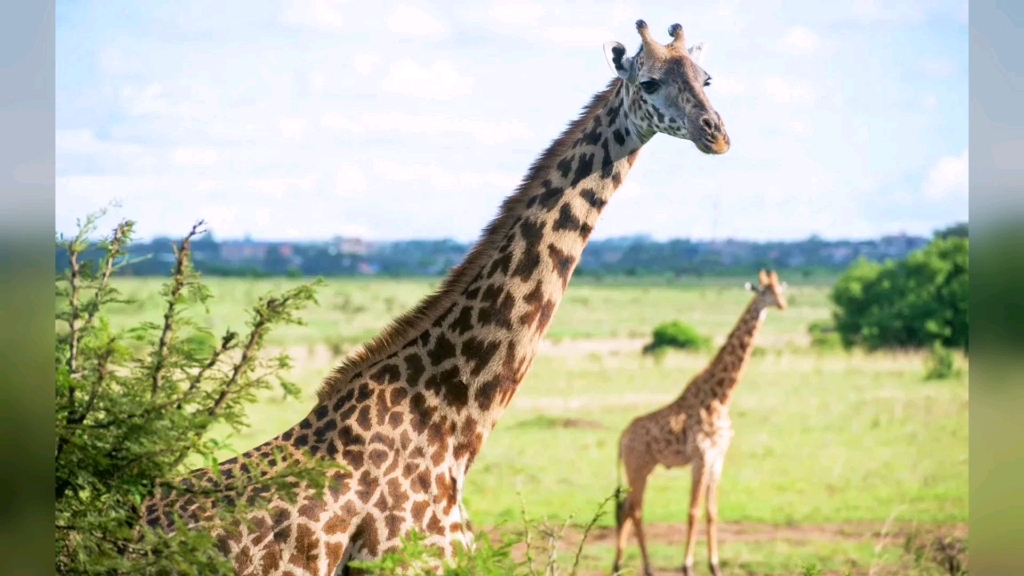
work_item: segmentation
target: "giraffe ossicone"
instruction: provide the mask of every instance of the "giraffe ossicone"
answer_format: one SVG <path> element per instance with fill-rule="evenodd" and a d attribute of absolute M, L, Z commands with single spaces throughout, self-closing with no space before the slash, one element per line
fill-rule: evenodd
<path fill-rule="evenodd" d="M 729 149 L 728 134 L 704 91 L 709 77 L 686 50 L 672 44 L 651 51 L 650 34 L 642 35 L 646 47 L 628 59 L 620 43 L 612 47 L 610 60 L 617 75 L 534 163 L 461 264 L 453 268 L 439 288 L 342 361 L 323 382 L 316 405 L 302 421 L 258 447 L 219 465 L 225 477 L 254 459 L 265 462 L 274 449 L 292 458 L 322 458 L 343 463 L 350 471 L 330 474 L 326 494 L 303 488 L 294 504 L 273 497 L 268 511 L 254 513 L 238 532 L 211 527 L 240 575 L 287 574 L 313 576 L 356 573 L 349 561 L 375 559 L 399 546 L 401 537 L 414 529 L 426 535 L 425 544 L 440 546 L 449 559 L 457 542 L 470 546 L 473 540 L 462 504 L 463 485 L 472 463 L 528 371 L 600 214 L 631 168 L 641 147 L 658 132 L 691 141 L 705 154 L 722 154 Z M 146 522 L 170 528 L 175 513 L 195 525 L 218 500 L 155 498 L 146 505 Z M 220 488 L 212 474 L 196 470 L 188 480 Z"/>
<path fill-rule="evenodd" d="M 649 476 L 658 464 L 668 468 L 691 465 L 692 476 L 686 548 L 683 573 L 688 576 L 693 574 L 696 528 L 702 499 L 706 497 L 709 562 L 713 576 L 720 576 L 717 535 L 718 489 L 725 457 L 734 433 L 728 411 L 733 393 L 751 356 L 755 338 L 763 323 L 769 308 L 786 309 L 785 284 L 780 282 L 776 272 L 760 270 L 758 287 L 746 282 L 744 288 L 754 293 L 735 326 L 708 365 L 687 384 L 680 396 L 664 407 L 633 419 L 620 436 L 617 469 L 621 463 L 619 497 L 616 512 L 617 547 L 612 572 L 618 573 L 631 528 L 635 528 L 640 548 L 645 576 L 652 574 L 643 529 L 642 514 L 644 493 Z M 621 469 L 626 471 L 628 493 L 621 497 Z"/>

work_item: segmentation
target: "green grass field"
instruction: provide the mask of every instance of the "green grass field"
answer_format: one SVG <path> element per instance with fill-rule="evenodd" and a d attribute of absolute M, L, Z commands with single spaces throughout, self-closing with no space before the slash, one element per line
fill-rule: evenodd
<path fill-rule="evenodd" d="M 760 574 L 816 573 L 809 566 L 834 574 L 946 574 L 927 559 L 916 561 L 902 549 L 909 533 L 965 536 L 968 511 L 968 389 L 966 375 L 946 381 L 923 381 L 923 355 L 820 352 L 809 347 L 807 323 L 828 317 L 827 286 L 789 280 L 789 310 L 771 312 L 757 343 L 759 347 L 738 390 L 731 412 L 736 434 L 725 465 L 720 508 L 722 563 L 729 573 Z M 675 353 L 658 362 L 638 352 L 656 324 L 673 318 L 687 322 L 720 343 L 749 299 L 740 279 L 649 283 L 574 281 L 560 307 L 540 356 L 477 460 L 466 484 L 465 503 L 477 530 L 519 520 L 521 492 L 531 516 L 561 518 L 571 513 L 588 518 L 616 484 L 615 456 L 618 434 L 630 419 L 669 401 L 708 360 L 708 354 Z M 320 306 L 307 312 L 308 326 L 284 328 L 270 336 L 270 346 L 288 351 L 296 361 L 292 377 L 306 392 L 302 402 L 285 402 L 272 393 L 250 411 L 252 427 L 231 441 L 239 452 L 274 436 L 307 414 L 321 379 L 343 350 L 369 337 L 432 288 L 436 281 L 376 280 L 331 280 L 320 293 Z M 655 565 L 662 571 L 680 566 L 689 487 L 689 469 L 658 470 L 647 488 L 645 515 Z M 295 284 L 295 280 L 253 280 L 208 278 L 215 297 L 203 321 L 216 331 L 244 326 L 246 309 L 259 295 Z M 111 311 L 115 327 L 159 318 L 159 282 L 146 279 L 123 279 L 118 287 L 141 302 Z M 610 565 L 613 543 L 608 514 L 586 550 L 584 564 L 596 574 Z M 630 569 L 639 567 L 639 554 L 634 542 L 626 555 Z M 698 547 L 698 563 L 703 565 L 704 548 Z"/>

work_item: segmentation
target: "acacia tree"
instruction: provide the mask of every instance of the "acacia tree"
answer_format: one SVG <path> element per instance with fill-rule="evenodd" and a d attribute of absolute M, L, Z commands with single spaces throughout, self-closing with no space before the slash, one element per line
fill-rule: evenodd
<path fill-rule="evenodd" d="M 135 223 L 124 220 L 95 245 L 89 239 L 102 212 L 88 216 L 73 238 L 57 237 L 69 264 L 57 277 L 56 414 L 55 476 L 56 484 L 56 571 L 61 574 L 200 574 L 231 573 L 230 567 L 207 530 L 176 530 L 169 533 L 140 526 L 142 503 L 159 490 L 165 493 L 187 492 L 197 496 L 217 497 L 220 502 L 211 523 L 237 518 L 265 503 L 258 495 L 271 492 L 292 496 L 298 484 L 323 490 L 329 465 L 312 459 L 282 458 L 275 470 L 262 469 L 255 461 L 247 475 L 201 487 L 174 481 L 187 470 L 186 462 L 205 461 L 216 479 L 216 453 L 225 446 L 209 436 L 210 427 L 224 423 L 237 430 L 247 426 L 245 411 L 260 392 L 278 385 L 288 397 L 297 397 L 300 390 L 283 376 L 290 366 L 287 355 L 268 356 L 264 350 L 267 334 L 277 325 L 303 323 L 296 313 L 315 301 L 315 290 L 321 280 L 261 298 L 251 311 L 247 329 L 241 333 L 229 330 L 218 338 L 193 320 L 191 312 L 206 305 L 212 296 L 191 265 L 191 242 L 203 232 L 201 221 L 176 245 L 173 269 L 162 291 L 163 308 L 160 322 L 143 321 L 126 329 L 114 329 L 104 314 L 111 306 L 133 302 L 120 293 L 112 280 L 126 263 Z M 99 249 L 100 258 L 91 261 L 82 257 L 88 249 Z"/>

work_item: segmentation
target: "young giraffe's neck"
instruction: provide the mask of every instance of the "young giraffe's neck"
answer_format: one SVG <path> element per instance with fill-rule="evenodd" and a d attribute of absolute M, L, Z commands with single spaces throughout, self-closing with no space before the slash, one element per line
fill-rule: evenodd
<path fill-rule="evenodd" d="M 767 308 L 762 298 L 756 295 L 748 305 L 724 343 L 704 371 L 705 385 L 710 388 L 709 396 L 724 405 L 729 404 L 733 392 L 752 354 L 755 338 L 763 323 L 767 312 Z"/>
<path fill-rule="evenodd" d="M 339 366 L 321 388 L 320 402 L 311 415 L 339 412 L 359 424 L 363 410 L 358 403 L 369 403 L 371 397 L 387 389 L 387 406 L 372 411 L 394 427 L 386 412 L 401 404 L 410 415 L 398 427 L 410 426 L 412 434 L 451 438 L 449 457 L 464 474 L 528 370 L 600 214 L 629 171 L 646 138 L 639 135 L 627 116 L 626 89 L 618 78 L 592 100 L 583 112 L 532 166 L 518 190 L 504 202 L 499 213 L 462 264 L 454 268 L 439 290 L 392 324 L 382 334 Z"/>

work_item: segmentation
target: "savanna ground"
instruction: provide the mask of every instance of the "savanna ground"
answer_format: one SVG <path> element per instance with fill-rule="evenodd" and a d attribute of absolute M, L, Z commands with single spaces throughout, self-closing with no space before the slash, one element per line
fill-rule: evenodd
<path fill-rule="evenodd" d="M 720 500 L 720 543 L 723 569 L 730 574 L 950 574 L 931 557 L 967 555 L 957 550 L 935 551 L 936 539 L 966 544 L 968 508 L 968 392 L 965 358 L 957 358 L 964 375 L 942 381 L 925 381 L 922 354 L 825 351 L 810 348 L 806 325 L 828 317 L 827 283 L 785 278 L 790 284 L 788 311 L 771 311 L 731 410 L 736 435 L 726 462 Z M 466 484 L 465 502 L 476 531 L 517 530 L 521 512 L 520 493 L 530 517 L 560 520 L 572 513 L 585 522 L 615 487 L 617 435 L 631 419 L 672 399 L 709 358 L 709 353 L 672 353 L 659 360 L 639 353 L 656 323 L 676 319 L 688 322 L 720 344 L 749 299 L 741 280 L 599 281 L 574 279 L 530 373 L 477 459 Z M 270 394 L 250 411 L 252 428 L 228 440 L 240 452 L 281 432 L 309 412 L 322 377 L 346 350 L 366 339 L 437 284 L 428 280 L 351 279 L 330 281 L 319 293 L 320 306 L 306 312 L 308 326 L 281 328 L 268 341 L 274 351 L 286 351 L 295 359 L 291 377 L 306 392 L 301 403 Z M 645 497 L 645 521 L 654 565 L 659 572 L 677 571 L 682 561 L 690 478 L 688 468 L 655 471 Z M 298 280 L 208 279 L 215 297 L 205 321 L 217 332 L 244 326 L 246 309 L 259 295 L 294 285 Z M 157 279 L 123 279 L 119 287 L 141 303 L 116 309 L 112 322 L 122 326 L 159 318 Z M 610 506 L 583 548 L 583 574 L 608 573 L 615 545 Z M 630 572 L 639 571 L 639 551 L 633 538 L 625 562 Z M 707 571 L 702 521 L 698 545 L 697 570 Z M 570 530 L 564 553 L 571 556 L 579 534 Z"/>

